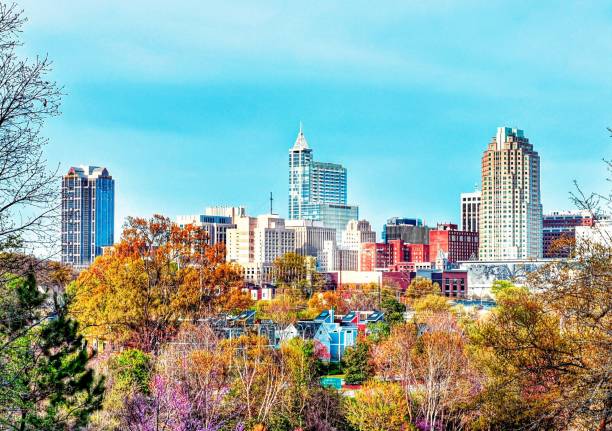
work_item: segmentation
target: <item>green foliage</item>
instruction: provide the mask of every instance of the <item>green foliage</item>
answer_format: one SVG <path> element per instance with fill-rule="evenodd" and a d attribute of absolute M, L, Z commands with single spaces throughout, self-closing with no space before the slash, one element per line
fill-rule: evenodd
<path fill-rule="evenodd" d="M 405 305 L 401 303 L 394 298 L 387 298 L 382 301 L 381 306 L 382 310 L 385 314 L 384 318 L 389 325 L 391 327 L 404 322 L 404 317 L 403 313 L 407 310 L 406 309 Z"/>
<path fill-rule="evenodd" d="M 495 296 L 497 297 L 497 295 L 507 289 L 514 288 L 516 287 L 513 283 L 507 280 L 495 280 L 492 285 L 491 288 L 491 293 Z"/>
<path fill-rule="evenodd" d="M 369 342 L 360 340 L 353 346 L 346 349 L 342 360 L 345 373 L 345 382 L 348 384 L 360 384 L 368 380 L 373 374 L 373 368 L 370 362 L 370 346 Z"/>
<path fill-rule="evenodd" d="M 134 389 L 144 394 L 148 394 L 152 368 L 152 356 L 137 349 L 127 349 L 111 359 L 109 365 L 109 369 L 114 379 L 114 388 L 123 390 Z"/>
<path fill-rule="evenodd" d="M 377 322 L 375 323 L 369 323 L 367 326 L 368 335 L 368 339 L 374 343 L 380 342 L 389 336 L 391 329 L 391 325 L 386 322 Z"/>
<path fill-rule="evenodd" d="M 88 365 L 90 359 L 84 340 L 78 332 L 78 324 L 67 317 L 65 308 L 59 305 L 57 298 L 52 305 L 44 306 L 45 294 L 39 290 L 33 275 L 29 274 L 26 278 L 14 278 L 6 287 L 1 312 L 3 316 L 14 315 L 20 318 L 4 321 L 0 329 L 0 340 L 4 348 L 0 351 L 0 368 L 3 383 L 0 387 L 0 428 L 27 430 L 63 430 L 83 426 L 94 411 L 100 408 L 104 389 L 103 380 L 95 377 Z M 3 307 L 12 303 L 16 308 L 8 311 Z"/>

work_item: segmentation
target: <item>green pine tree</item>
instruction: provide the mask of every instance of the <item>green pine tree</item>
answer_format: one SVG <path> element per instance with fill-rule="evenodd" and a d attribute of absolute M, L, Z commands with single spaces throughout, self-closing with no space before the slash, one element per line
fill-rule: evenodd
<path fill-rule="evenodd" d="M 77 429 L 86 424 L 91 413 L 100 408 L 104 389 L 103 380 L 96 377 L 88 365 L 91 358 L 87 351 L 85 342 L 78 332 L 78 323 L 66 316 L 66 304 L 61 304 L 57 295 L 51 297 L 38 289 L 34 275 L 30 273 L 26 278 L 14 277 L 1 285 L 0 304 L 0 429 L 19 430 L 60 430 Z"/>

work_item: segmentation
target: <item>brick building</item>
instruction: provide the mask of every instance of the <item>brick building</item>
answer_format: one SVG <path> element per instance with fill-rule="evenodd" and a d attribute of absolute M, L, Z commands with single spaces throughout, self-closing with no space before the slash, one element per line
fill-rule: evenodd
<path fill-rule="evenodd" d="M 443 260 L 450 262 L 454 262 L 471 260 L 477 258 L 478 254 L 478 232 L 464 231 L 458 230 L 458 225 L 448 223 L 446 224 L 438 224 L 437 229 L 429 231 L 429 240 L 430 260 L 436 263 L 436 267 L 443 269 Z"/>
<path fill-rule="evenodd" d="M 593 226 L 593 217 L 587 212 L 554 212 L 543 216 L 543 256 L 546 258 L 564 258 L 569 256 L 570 251 L 569 247 L 558 248 L 553 246 L 554 242 L 562 238 L 575 239 L 576 226 Z"/>

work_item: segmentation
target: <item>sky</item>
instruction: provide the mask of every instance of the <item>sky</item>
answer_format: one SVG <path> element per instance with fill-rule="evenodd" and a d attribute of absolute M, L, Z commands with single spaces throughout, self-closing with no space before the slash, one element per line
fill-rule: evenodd
<path fill-rule="evenodd" d="M 360 206 L 360 218 L 368 219 L 379 233 L 386 219 L 393 216 L 422 217 L 429 225 L 459 219 L 459 195 L 480 183 L 480 158 L 499 125 L 522 128 L 541 157 L 541 189 L 544 212 L 573 209 L 569 197 L 575 180 L 587 191 L 602 191 L 606 188 L 604 158 L 612 158 L 612 139 L 605 127 L 612 127 L 612 3 L 608 1 L 501 1 L 489 0 L 317 1 L 251 1 L 211 2 L 199 0 L 141 1 L 17 0 L 29 19 L 23 30 L 24 56 L 48 55 L 54 64 L 50 77 L 63 86 L 62 115 L 47 122 L 43 133 L 50 139 L 46 151 L 48 162 L 66 172 L 71 165 L 90 164 L 107 167 L 116 181 L 116 236 L 126 216 L 197 214 L 210 205 L 245 205 L 252 215 L 268 212 L 270 191 L 275 197 L 275 212 L 287 216 L 288 154 L 302 120 L 306 137 L 317 161 L 341 163 L 348 169 L 348 202 Z"/>

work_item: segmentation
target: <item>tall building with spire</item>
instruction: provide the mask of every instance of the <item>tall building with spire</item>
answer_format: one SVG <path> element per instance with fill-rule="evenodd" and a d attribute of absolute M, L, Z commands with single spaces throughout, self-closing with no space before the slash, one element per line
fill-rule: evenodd
<path fill-rule="evenodd" d="M 540 157 L 521 129 L 500 127 L 484 153 L 482 159 L 482 190 L 479 215 L 479 260 L 527 259 L 542 257 L 542 207 L 540 199 Z"/>
<path fill-rule="evenodd" d="M 302 123 L 300 127 L 295 143 L 289 151 L 289 196 L 288 207 L 289 219 L 298 220 L 317 220 L 322 222 L 324 226 L 336 229 L 338 238 L 350 220 L 358 218 L 358 206 L 347 205 L 347 170 L 340 164 L 318 162 L 314 160 L 313 151 L 309 146 L 303 132 Z"/>
<path fill-rule="evenodd" d="M 304 219 L 305 208 L 311 201 L 311 186 L 313 162 L 313 151 L 309 147 L 303 132 L 302 125 L 300 122 L 300 127 L 298 135 L 294 145 L 289 152 L 289 219 Z"/>

